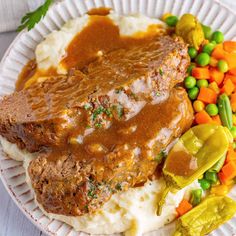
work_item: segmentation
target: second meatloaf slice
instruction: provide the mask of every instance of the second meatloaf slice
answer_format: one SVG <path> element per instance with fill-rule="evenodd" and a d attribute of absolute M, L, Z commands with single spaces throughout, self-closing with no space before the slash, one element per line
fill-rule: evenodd
<path fill-rule="evenodd" d="M 108 128 L 114 120 L 127 120 L 136 115 L 144 107 L 147 102 L 158 103 L 166 99 L 169 95 L 170 90 L 178 83 L 183 81 L 186 69 L 189 63 L 186 44 L 179 38 L 173 38 L 169 36 L 162 36 L 154 39 L 144 45 L 134 47 L 128 50 L 120 49 L 107 54 L 88 66 L 83 72 L 77 72 L 77 74 L 72 76 L 58 76 L 46 79 L 45 81 L 33 85 L 29 88 L 5 97 L 0 103 L 0 134 L 13 143 L 17 143 L 20 148 L 25 148 L 31 152 L 39 151 L 42 147 L 59 146 L 69 142 L 81 142 L 85 136 L 94 131 L 94 129 Z"/>
<path fill-rule="evenodd" d="M 35 159 L 31 161 L 28 170 L 31 180 L 32 186 L 35 191 L 37 200 L 47 212 L 64 215 L 77 216 L 93 212 L 101 207 L 110 198 L 112 194 L 118 191 L 124 191 L 131 187 L 146 182 L 148 178 L 152 177 L 160 160 L 158 154 L 166 148 L 174 139 L 178 137 L 191 126 L 193 118 L 193 112 L 191 104 L 184 89 L 178 88 L 171 91 L 169 98 L 160 104 L 153 105 L 149 104 L 144 107 L 136 116 L 126 121 L 115 121 L 110 128 L 97 130 L 84 138 L 83 143 L 78 145 L 69 145 L 64 149 L 58 148 L 42 153 Z"/>

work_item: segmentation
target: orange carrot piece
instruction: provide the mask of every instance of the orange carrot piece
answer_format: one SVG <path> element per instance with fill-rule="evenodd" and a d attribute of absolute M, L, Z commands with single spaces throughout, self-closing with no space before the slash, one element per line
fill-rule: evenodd
<path fill-rule="evenodd" d="M 191 210 L 193 206 L 185 199 L 183 199 L 180 203 L 178 207 L 177 206 L 176 210 L 179 215 L 180 216 L 184 215 L 186 213 Z"/>
<path fill-rule="evenodd" d="M 230 70 L 234 68 L 236 68 L 236 53 L 231 52 L 231 53 L 228 52 L 224 50 L 223 45 L 224 44 L 218 44 L 214 49 L 211 55 L 213 57 L 218 60 L 223 59 L 221 60 L 226 60 L 228 64 Z"/>
<path fill-rule="evenodd" d="M 226 180 L 228 180 L 233 179 L 236 175 L 236 163 L 233 161 L 231 161 L 229 162 L 223 166 L 222 171 L 222 172 L 226 178 Z"/>
<path fill-rule="evenodd" d="M 229 74 L 234 75 L 236 76 L 236 68 L 233 68 L 229 70 Z"/>
<path fill-rule="evenodd" d="M 229 79 L 235 84 L 236 84 L 236 75 L 228 74 L 228 72 L 225 76 L 224 81 L 225 79 L 225 81 Z"/>
<path fill-rule="evenodd" d="M 208 67 L 204 67 L 200 68 L 201 67 L 196 67 L 192 69 L 192 73 L 191 73 L 193 77 L 195 77 L 197 79 L 209 79 L 210 77 L 210 75 Z"/>
<path fill-rule="evenodd" d="M 233 82 L 229 79 L 227 79 L 224 83 L 224 84 L 221 90 L 221 93 L 225 93 L 229 96 L 231 95 L 235 88 L 235 86 Z"/>
<path fill-rule="evenodd" d="M 209 115 L 205 110 L 202 110 L 202 111 L 195 114 L 195 120 L 197 124 L 203 124 L 212 123 L 212 119 Z"/>
<path fill-rule="evenodd" d="M 227 177 L 225 175 L 221 170 L 218 174 L 218 177 L 221 183 L 224 184 L 228 181 Z"/>
<path fill-rule="evenodd" d="M 233 93 L 230 98 L 231 107 L 233 112 L 236 112 L 236 93 Z"/>
<path fill-rule="evenodd" d="M 218 46 L 217 44 L 212 52 L 211 56 L 218 60 L 220 59 L 224 59 L 225 55 L 225 50 L 224 52 L 223 44 L 218 44 Z"/>
<path fill-rule="evenodd" d="M 218 125 L 222 125 L 222 123 L 219 115 L 218 115 L 211 117 L 212 119 L 212 123 Z"/>
<path fill-rule="evenodd" d="M 208 71 L 210 71 L 210 81 L 212 82 L 216 82 L 218 86 L 219 85 L 223 82 L 224 77 L 224 73 L 220 72 L 217 68 L 212 68 Z"/>
<path fill-rule="evenodd" d="M 227 153 L 226 160 L 225 162 L 227 163 L 231 161 L 235 161 L 236 159 L 236 153 L 233 148 L 234 147 L 230 146 Z"/>
<path fill-rule="evenodd" d="M 213 103 L 215 104 L 217 99 L 217 95 L 216 92 L 209 88 L 201 87 L 200 90 L 197 100 L 199 100 L 203 102 L 208 104 Z"/>
<path fill-rule="evenodd" d="M 224 50 L 230 53 L 235 52 L 236 52 L 236 42 L 234 41 L 225 41 L 223 44 L 223 46 Z"/>

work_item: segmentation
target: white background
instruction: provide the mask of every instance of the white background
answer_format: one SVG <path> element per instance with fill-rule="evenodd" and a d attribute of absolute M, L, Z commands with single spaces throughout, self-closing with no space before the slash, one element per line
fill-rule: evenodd
<path fill-rule="evenodd" d="M 46 236 L 35 227 L 23 214 L 15 205 L 5 190 L 3 185 L 0 180 L 0 236 Z M 6 33 L 0 33 L 0 59 L 3 57 L 4 53 L 10 44 L 17 34 L 18 33 L 12 32 Z M 232 8 L 236 10 L 236 0 L 220 0 L 226 3 Z M 22 1 L 18 0 L 16 1 Z M 7 1 L 9 0 L 4 0 Z M 220 18 L 220 13 L 219 16 Z"/>

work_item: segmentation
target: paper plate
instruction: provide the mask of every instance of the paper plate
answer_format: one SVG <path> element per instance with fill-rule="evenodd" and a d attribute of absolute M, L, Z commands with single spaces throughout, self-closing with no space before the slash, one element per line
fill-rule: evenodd
<path fill-rule="evenodd" d="M 28 60 L 34 58 L 34 50 L 37 44 L 43 40 L 44 36 L 63 25 L 68 20 L 72 18 L 78 17 L 87 12 L 89 9 L 102 6 L 110 7 L 120 14 L 141 13 L 151 17 L 155 17 L 159 18 L 164 13 L 169 12 L 178 15 L 189 12 L 197 16 L 201 22 L 212 27 L 214 29 L 220 29 L 224 34 L 226 39 L 233 39 L 236 35 L 236 14 L 218 1 L 210 0 L 67 0 L 54 5 L 49 11 L 45 18 L 30 32 L 24 32 L 18 35 L 7 51 L 0 65 L 0 96 L 8 94 L 14 91 L 15 82 L 19 73 Z M 25 181 L 25 172 L 21 162 L 10 159 L 0 150 L 0 177 L 10 195 L 17 205 L 30 220 L 41 230 L 50 235 L 65 236 L 82 235 L 86 235 L 85 233 L 77 232 L 71 227 L 64 223 L 56 220 L 51 220 L 45 216 L 35 204 L 33 194 L 30 190 Z M 227 236 L 236 234 L 236 216 L 234 218 L 210 234 L 217 236 Z M 157 232 L 148 233 L 148 235 L 168 235 L 169 227 L 167 226 Z M 230 195 L 236 200 L 236 187 L 231 191 Z"/>

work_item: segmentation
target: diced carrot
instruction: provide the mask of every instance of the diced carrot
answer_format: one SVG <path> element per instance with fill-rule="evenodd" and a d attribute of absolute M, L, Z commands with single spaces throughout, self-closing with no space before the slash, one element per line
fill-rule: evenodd
<path fill-rule="evenodd" d="M 195 77 L 197 79 L 209 79 L 210 77 L 209 71 L 208 67 L 204 67 L 200 68 L 201 67 L 196 67 L 192 69 L 192 73 L 191 73 L 193 77 Z"/>
<path fill-rule="evenodd" d="M 234 147 L 230 146 L 227 153 L 226 160 L 225 162 L 227 163 L 231 161 L 235 161 L 236 159 L 236 153 L 233 148 Z"/>
<path fill-rule="evenodd" d="M 220 90 L 216 82 L 214 82 L 216 81 L 212 82 L 208 85 L 208 89 L 209 88 L 216 92 L 216 94 L 219 94 L 220 92 Z"/>
<path fill-rule="evenodd" d="M 235 88 L 235 86 L 231 80 L 229 79 L 225 81 L 223 86 L 221 90 L 221 93 L 225 93 L 229 96 L 231 95 Z"/>
<path fill-rule="evenodd" d="M 180 217 L 181 216 L 183 215 L 192 209 L 192 205 L 185 199 L 183 199 L 180 203 L 178 207 L 177 206 L 176 210 Z"/>
<path fill-rule="evenodd" d="M 236 112 L 236 93 L 233 93 L 230 98 L 231 107 L 233 112 Z"/>
<path fill-rule="evenodd" d="M 232 179 L 236 176 L 236 163 L 233 161 L 231 161 L 229 162 L 223 166 L 222 171 L 222 172 L 226 178 L 225 179 L 226 181 Z"/>
<path fill-rule="evenodd" d="M 228 52 L 224 50 L 223 45 L 224 44 L 218 44 L 214 49 L 211 55 L 213 57 L 218 60 L 223 59 L 221 60 L 226 60 L 228 64 L 230 70 L 234 68 L 236 68 L 236 53 L 231 52 L 231 53 Z"/>
<path fill-rule="evenodd" d="M 234 41 L 225 41 L 223 44 L 223 46 L 224 50 L 230 53 L 235 52 L 236 52 L 236 42 Z"/>
<path fill-rule="evenodd" d="M 203 124 L 212 123 L 212 119 L 209 115 L 205 110 L 202 110 L 202 111 L 195 114 L 195 120 L 197 124 Z"/>
<path fill-rule="evenodd" d="M 230 70 L 236 67 L 236 53 L 227 53 L 225 57 L 225 59 L 227 62 Z"/>
<path fill-rule="evenodd" d="M 233 68 L 229 70 L 229 74 L 234 75 L 236 76 L 236 68 Z"/>
<path fill-rule="evenodd" d="M 211 56 L 218 60 L 220 59 L 224 59 L 225 55 L 225 50 L 224 52 L 223 44 L 218 44 L 218 46 L 217 44 L 212 52 Z"/>
<path fill-rule="evenodd" d="M 221 183 L 224 184 L 228 181 L 227 177 L 225 175 L 221 170 L 218 174 L 218 177 Z"/>
<path fill-rule="evenodd" d="M 199 94 L 197 99 L 203 102 L 208 104 L 213 103 L 215 104 L 217 99 L 217 95 L 216 92 L 209 88 L 203 87 L 201 87 L 200 90 Z"/>
<path fill-rule="evenodd" d="M 224 80 L 228 80 L 229 78 L 235 85 L 236 83 L 236 75 L 228 74 L 228 72 L 225 76 Z"/>
<path fill-rule="evenodd" d="M 212 119 L 212 123 L 219 125 L 222 125 L 221 120 L 219 115 L 215 115 L 217 116 L 213 116 Z"/>
<path fill-rule="evenodd" d="M 217 68 L 212 68 L 209 70 L 210 74 L 210 81 L 212 82 L 216 82 L 218 86 L 219 85 L 223 82 L 224 77 L 224 73 L 220 72 Z"/>

